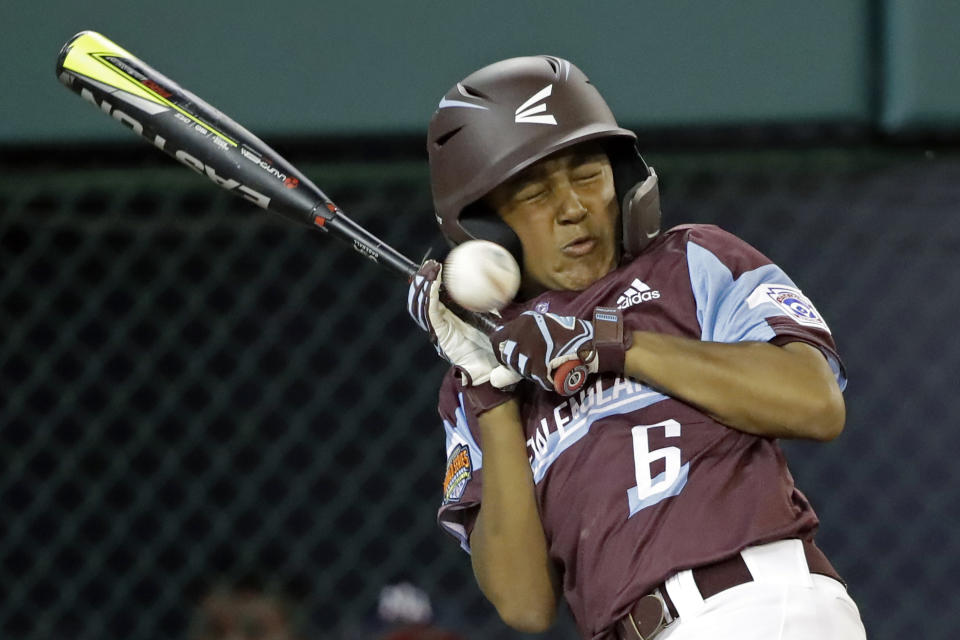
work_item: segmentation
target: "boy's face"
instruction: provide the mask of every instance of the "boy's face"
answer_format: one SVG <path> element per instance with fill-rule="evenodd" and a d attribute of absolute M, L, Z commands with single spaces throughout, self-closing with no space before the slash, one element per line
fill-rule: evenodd
<path fill-rule="evenodd" d="M 515 177 L 493 190 L 485 199 L 520 238 L 523 250 L 523 266 L 525 286 L 533 293 L 547 289 L 558 290 L 582 290 L 615 268 L 619 259 L 617 224 L 619 213 L 610 161 L 598 145 L 586 144 L 561 151 L 535 163 Z"/>

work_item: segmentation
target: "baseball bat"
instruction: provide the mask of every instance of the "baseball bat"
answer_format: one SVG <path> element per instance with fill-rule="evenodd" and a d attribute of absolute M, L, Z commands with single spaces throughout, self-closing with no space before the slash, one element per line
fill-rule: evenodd
<path fill-rule="evenodd" d="M 60 82 L 107 115 L 131 129 L 159 149 L 194 171 L 207 177 L 218 186 L 291 221 L 322 231 L 350 244 L 360 254 L 409 280 L 418 271 L 418 265 L 348 217 L 325 193 L 288 161 L 252 133 L 218 110 L 104 36 L 94 31 L 82 31 L 65 43 L 57 58 L 56 73 Z M 466 311 L 445 298 L 445 302 L 461 317 L 488 334 L 500 323 L 494 316 Z"/>

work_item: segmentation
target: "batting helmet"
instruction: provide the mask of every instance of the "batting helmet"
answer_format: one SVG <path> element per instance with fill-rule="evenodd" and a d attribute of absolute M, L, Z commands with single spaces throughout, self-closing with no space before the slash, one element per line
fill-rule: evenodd
<path fill-rule="evenodd" d="M 550 55 L 508 59 L 486 66 L 459 82 L 443 97 L 429 124 L 427 142 L 433 199 L 442 233 L 452 246 L 474 238 L 491 240 L 505 246 L 521 260 L 520 240 L 481 199 L 497 186 L 544 157 L 580 142 L 597 141 L 602 145 L 611 162 L 618 200 L 621 205 L 622 243 L 625 254 L 636 255 L 659 233 L 661 217 L 656 173 L 641 159 L 633 132 L 619 127 L 606 103 L 582 71 L 568 61 Z"/>

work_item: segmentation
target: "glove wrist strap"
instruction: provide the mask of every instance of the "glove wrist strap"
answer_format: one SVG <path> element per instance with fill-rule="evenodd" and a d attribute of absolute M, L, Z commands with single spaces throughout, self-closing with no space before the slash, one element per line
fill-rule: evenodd
<path fill-rule="evenodd" d="M 595 307 L 593 314 L 594 335 L 593 346 L 595 356 L 598 360 L 598 371 L 619 373 L 623 373 L 625 362 L 625 354 L 632 344 L 632 334 L 624 329 L 622 312 L 619 308 L 603 307 Z"/>

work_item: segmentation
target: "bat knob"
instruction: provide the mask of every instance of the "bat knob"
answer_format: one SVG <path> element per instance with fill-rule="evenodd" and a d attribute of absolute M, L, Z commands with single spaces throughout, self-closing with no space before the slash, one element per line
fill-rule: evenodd
<path fill-rule="evenodd" d="M 557 393 L 566 396 L 572 395 L 580 390 L 586 382 L 589 372 L 587 365 L 578 360 L 573 360 L 562 363 L 556 370 L 553 377 L 554 387 Z"/>

